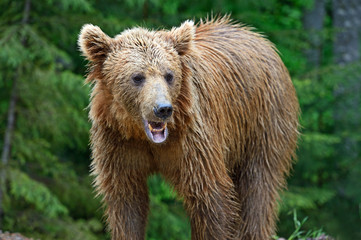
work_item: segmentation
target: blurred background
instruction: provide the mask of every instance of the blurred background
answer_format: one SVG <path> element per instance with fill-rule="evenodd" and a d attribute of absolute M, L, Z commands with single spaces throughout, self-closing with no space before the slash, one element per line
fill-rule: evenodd
<path fill-rule="evenodd" d="M 77 47 L 77 36 L 83 24 L 90 23 L 100 26 L 107 35 L 114 36 L 127 28 L 140 26 L 157 29 L 179 26 L 182 21 L 189 19 L 199 20 L 212 14 L 223 14 L 230 13 L 233 19 L 253 27 L 274 42 L 291 74 L 297 91 L 302 111 L 302 135 L 299 141 L 298 160 L 288 181 L 288 189 L 282 196 L 279 209 L 278 236 L 290 237 L 297 230 L 324 232 L 340 240 L 361 239 L 361 159 L 360 155 L 361 131 L 361 60 L 360 56 L 361 0 L 185 0 L 25 0 L 0 0 L 0 148 L 1 154 L 0 183 L 0 229 L 4 231 L 20 232 L 27 236 L 46 240 L 51 239 L 76 240 L 110 239 L 106 233 L 100 200 L 95 199 L 89 175 L 90 158 L 88 133 L 90 126 L 87 116 L 90 87 L 84 84 L 86 61 L 81 57 Z M 151 206 L 147 235 L 148 240 L 190 239 L 190 227 L 181 202 L 159 175 L 149 178 Z"/>

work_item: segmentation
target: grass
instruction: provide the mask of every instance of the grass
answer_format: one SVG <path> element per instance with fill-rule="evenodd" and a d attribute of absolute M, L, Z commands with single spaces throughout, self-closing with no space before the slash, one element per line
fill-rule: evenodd
<path fill-rule="evenodd" d="M 297 212 L 294 208 L 293 213 L 293 220 L 295 229 L 291 235 L 286 239 L 289 240 L 302 240 L 313 239 L 317 239 L 321 237 L 327 235 L 323 232 L 322 228 L 317 230 L 310 230 L 306 232 L 305 230 L 302 230 L 302 227 L 306 221 L 307 221 L 308 217 L 305 217 L 302 221 L 298 220 L 297 213 Z M 274 236 L 273 239 L 280 239 L 280 237 L 276 236 Z"/>

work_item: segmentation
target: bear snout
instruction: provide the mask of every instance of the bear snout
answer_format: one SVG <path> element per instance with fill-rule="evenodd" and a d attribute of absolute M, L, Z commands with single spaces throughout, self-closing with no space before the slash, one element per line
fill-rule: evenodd
<path fill-rule="evenodd" d="M 165 120 L 167 119 L 171 116 L 173 112 L 173 108 L 171 104 L 169 102 L 165 102 L 163 103 L 158 103 L 157 106 L 155 106 L 153 110 L 156 117 L 163 119 L 161 120 Z"/>

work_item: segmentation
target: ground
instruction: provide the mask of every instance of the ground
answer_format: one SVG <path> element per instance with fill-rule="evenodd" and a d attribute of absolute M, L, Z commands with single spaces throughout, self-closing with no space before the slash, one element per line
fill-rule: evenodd
<path fill-rule="evenodd" d="M 27 238 L 18 233 L 13 233 L 5 232 L 3 233 L 0 229 L 0 240 L 34 240 L 31 238 Z M 309 238 L 306 240 L 332 240 L 334 239 L 328 236 L 323 235 L 317 238 Z M 277 240 L 287 240 L 284 238 L 280 238 Z"/>

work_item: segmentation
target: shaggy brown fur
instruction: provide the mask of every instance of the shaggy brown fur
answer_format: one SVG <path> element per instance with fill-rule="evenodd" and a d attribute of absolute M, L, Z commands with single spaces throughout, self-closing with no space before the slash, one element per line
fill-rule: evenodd
<path fill-rule="evenodd" d="M 278 192 L 285 184 L 285 177 L 290 170 L 298 133 L 298 101 L 288 72 L 275 50 L 273 45 L 259 34 L 252 32 L 247 28 L 232 23 L 226 18 L 201 21 L 196 27 L 191 20 L 169 31 L 151 31 L 141 28 L 128 29 L 114 38 L 110 38 L 94 25 L 85 25 L 80 33 L 79 44 L 82 51 L 90 62 L 88 81 L 93 83 L 90 117 L 92 121 L 91 142 L 93 156 L 92 171 L 95 176 L 95 186 L 104 199 L 107 209 L 108 222 L 114 239 L 144 239 L 148 209 L 147 176 L 156 173 L 161 173 L 184 199 L 184 204 L 191 221 L 192 239 L 229 239 L 266 240 L 274 233 Z M 154 115 L 159 102 L 172 104 L 173 111 L 172 115 L 162 119 Z M 160 126 L 157 132 L 151 129 L 155 121 Z M 158 144 L 153 142 L 159 138 L 163 142 Z"/>

